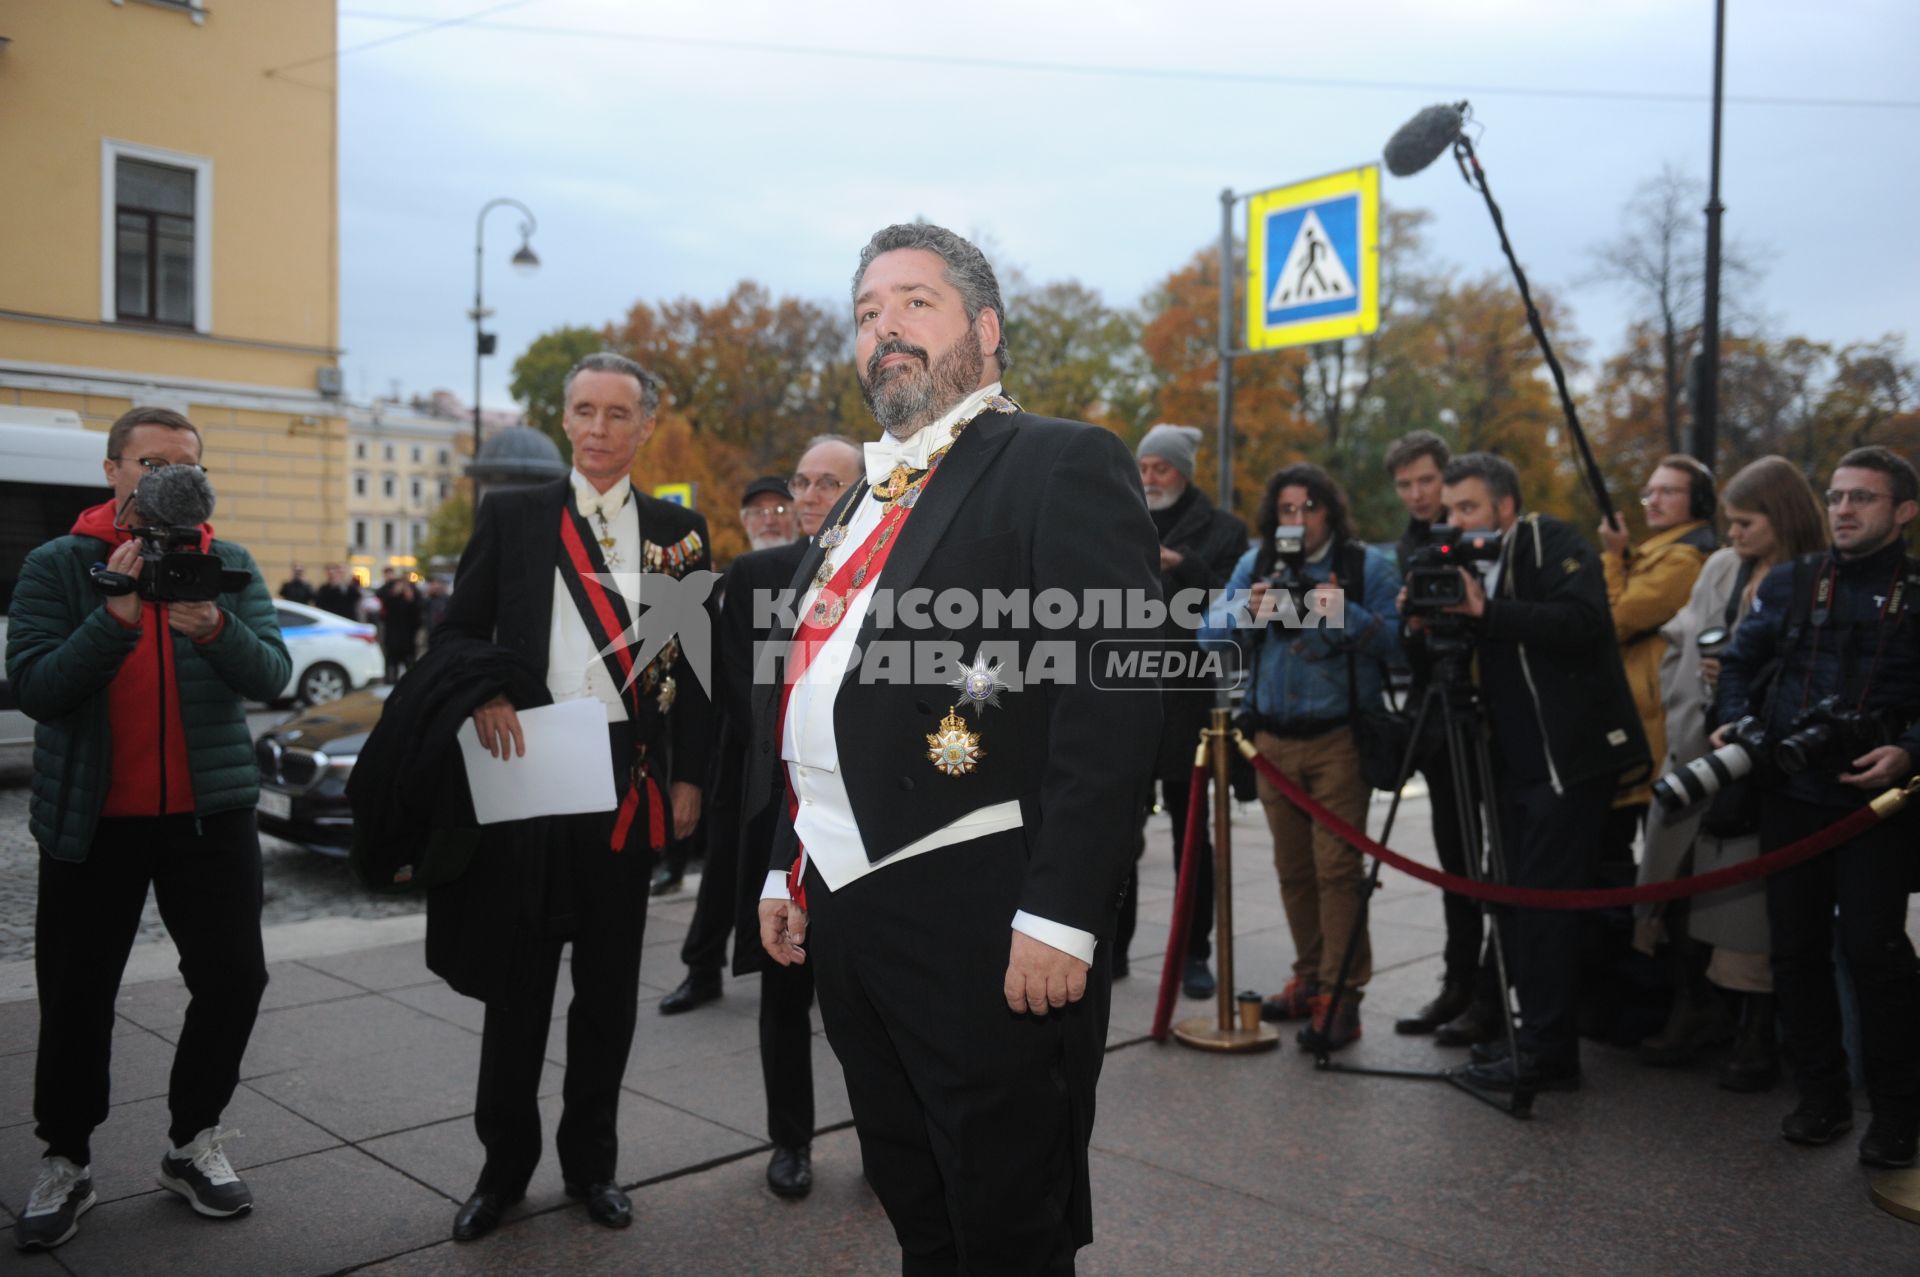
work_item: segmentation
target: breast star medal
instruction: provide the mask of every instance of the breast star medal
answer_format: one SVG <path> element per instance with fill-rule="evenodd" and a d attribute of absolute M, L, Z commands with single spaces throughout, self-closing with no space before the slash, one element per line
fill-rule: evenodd
<path fill-rule="evenodd" d="M 973 771 L 986 754 L 980 743 L 980 734 L 969 731 L 965 722 L 958 715 L 956 706 L 941 720 L 938 732 L 927 734 L 928 758 L 939 771 L 950 777 L 963 776 Z"/>
<path fill-rule="evenodd" d="M 976 655 L 975 661 L 947 685 L 962 693 L 962 703 L 968 706 L 977 719 L 986 707 L 1000 707 L 999 693 L 1008 686 L 999 678 L 1000 666 L 998 661 L 989 661 L 983 650 Z"/>
<path fill-rule="evenodd" d="M 845 541 L 847 534 L 847 527 L 842 522 L 829 529 L 817 538 L 818 545 L 824 550 L 829 551 L 838 547 Z"/>

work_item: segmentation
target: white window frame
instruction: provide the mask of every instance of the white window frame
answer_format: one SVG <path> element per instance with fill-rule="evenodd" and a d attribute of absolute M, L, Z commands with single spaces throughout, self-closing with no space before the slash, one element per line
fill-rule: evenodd
<path fill-rule="evenodd" d="M 101 313 L 104 322 L 118 322 L 116 288 L 117 266 L 117 160 L 126 158 L 191 170 L 195 173 L 194 214 L 194 319 L 191 331 L 207 334 L 213 332 L 212 281 L 213 241 L 213 159 L 103 136 L 101 143 Z"/>

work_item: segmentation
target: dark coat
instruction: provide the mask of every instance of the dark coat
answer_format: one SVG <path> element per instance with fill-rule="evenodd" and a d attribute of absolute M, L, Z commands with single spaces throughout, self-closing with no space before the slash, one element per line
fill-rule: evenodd
<path fill-rule="evenodd" d="M 1182 590 L 1217 590 L 1222 588 L 1248 546 L 1248 532 L 1242 519 L 1217 509 L 1205 493 L 1192 483 L 1168 511 L 1153 514 L 1162 546 L 1184 556 L 1171 570 L 1160 574 L 1163 593 L 1169 600 Z M 1216 697 L 1211 690 L 1163 690 L 1162 701 L 1164 723 L 1155 770 L 1158 775 L 1184 785 L 1190 774 L 1199 733 L 1206 725 Z M 1166 636 L 1169 640 L 1193 642 L 1197 636 L 1170 621 Z"/>
<path fill-rule="evenodd" d="M 774 806 L 764 803 L 752 820 L 742 820 L 748 757 L 753 738 L 754 647 L 772 634 L 772 625 L 754 625 L 755 595 L 767 596 L 799 586 L 799 567 L 812 549 L 809 537 L 790 544 L 739 556 L 728 569 L 716 635 L 721 731 L 709 856 L 726 855 L 736 858 L 734 973 L 743 975 L 763 968 L 770 962 L 760 942 L 757 913 L 774 832 Z"/>
<path fill-rule="evenodd" d="M 1798 714 L 1827 696 L 1839 693 L 1884 718 L 1892 742 L 1920 761 L 1920 574 L 1898 541 L 1865 558 L 1841 559 L 1830 550 L 1815 557 L 1808 573 L 1809 601 L 1816 578 L 1830 567 L 1836 572 L 1832 599 L 1822 625 L 1808 607 L 1803 628 L 1790 647 L 1785 635 L 1793 605 L 1793 563 L 1775 566 L 1756 591 L 1754 612 L 1739 627 L 1723 659 L 1714 716 L 1720 725 L 1769 709 L 1764 691 L 1756 693 L 1756 678 L 1771 662 L 1781 661 L 1766 725 L 1771 741 L 1788 735 Z M 1840 783 L 1831 774 L 1809 771 L 1786 778 L 1781 791 L 1797 800 L 1841 808 L 1859 807 L 1877 793 Z M 1898 612 L 1892 610 L 1891 595 L 1900 577 L 1907 577 Z"/>
<path fill-rule="evenodd" d="M 560 556 L 560 519 L 572 492 L 569 477 L 536 487 L 490 493 L 480 507 L 474 533 L 461 558 L 446 618 L 433 637 L 435 649 L 454 636 L 500 645 L 537 675 L 544 699 L 554 598 L 554 571 Z M 550 820 L 525 820 L 485 828 L 470 871 L 428 895 L 428 966 L 462 993 L 485 999 L 514 974 L 501 955 L 517 952 L 513 928 L 537 924 Z M 714 731 L 712 703 L 681 650 L 670 666 L 678 693 L 647 748 L 647 764 L 665 798 L 674 779 L 705 785 Z M 668 547 L 697 532 L 700 546 L 680 571 L 706 569 L 710 562 L 706 522 L 698 513 L 635 491 L 642 540 Z M 624 854 L 644 854 L 647 815 L 642 810 Z M 628 759 L 618 759 L 614 774 L 623 788 L 628 783 Z"/>
<path fill-rule="evenodd" d="M 1583 780 L 1612 776 L 1623 785 L 1637 783 L 1648 772 L 1652 757 L 1626 680 L 1613 627 L 1602 568 L 1594 549 L 1569 526 L 1548 516 L 1529 515 L 1503 539 L 1500 580 L 1477 626 L 1477 659 L 1497 757 L 1506 778 L 1521 783 L 1548 781 L 1558 791 Z"/>

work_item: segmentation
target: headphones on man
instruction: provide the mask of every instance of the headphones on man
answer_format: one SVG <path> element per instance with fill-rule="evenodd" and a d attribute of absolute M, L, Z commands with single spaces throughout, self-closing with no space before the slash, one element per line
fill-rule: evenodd
<path fill-rule="evenodd" d="M 1699 520 L 1711 520 L 1717 509 L 1717 495 L 1713 473 L 1707 466 L 1695 458 L 1680 453 L 1661 460 L 1660 467 L 1683 469 L 1689 476 L 1690 519 Z"/>

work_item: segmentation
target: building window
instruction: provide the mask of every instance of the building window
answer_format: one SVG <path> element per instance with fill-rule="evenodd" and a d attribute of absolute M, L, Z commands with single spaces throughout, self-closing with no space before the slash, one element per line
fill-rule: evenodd
<path fill-rule="evenodd" d="M 438 450 L 438 465 L 444 467 L 450 464 L 450 453 L 448 449 L 443 448 Z"/>
<path fill-rule="evenodd" d="M 354 456 L 356 460 L 365 460 L 367 456 L 367 446 L 365 441 L 356 441 L 354 447 Z"/>
<path fill-rule="evenodd" d="M 449 498 L 451 490 L 451 485 L 449 481 L 441 480 L 438 485 L 438 499 L 443 502 Z"/>
<path fill-rule="evenodd" d="M 382 548 L 389 553 L 395 548 L 395 526 L 392 520 L 383 521 L 382 527 L 383 539 Z"/>
<path fill-rule="evenodd" d="M 417 445 L 412 447 L 411 452 L 411 460 L 413 464 L 420 464 L 423 460 L 423 449 Z"/>
<path fill-rule="evenodd" d="M 422 480 L 416 477 L 410 481 L 410 498 L 413 504 L 419 504 L 423 497 L 423 485 Z"/>
<path fill-rule="evenodd" d="M 211 332 L 212 162 L 206 158 L 103 138 L 102 145 L 102 317 L 106 320 L 161 324 L 203 332 Z"/>
<path fill-rule="evenodd" d="M 356 550 L 364 550 L 366 545 L 367 526 L 365 520 L 356 518 L 353 522 L 353 545 Z"/>
<path fill-rule="evenodd" d="M 383 459 L 389 462 L 393 461 L 395 457 L 395 453 L 394 446 L 390 443 L 383 445 Z"/>
<path fill-rule="evenodd" d="M 411 528 L 412 540 L 410 552 L 417 553 L 426 540 L 426 524 L 421 521 L 414 521 Z"/>
<path fill-rule="evenodd" d="M 394 498 L 396 491 L 396 477 L 391 474 L 383 475 L 382 484 L 383 497 Z"/>
<path fill-rule="evenodd" d="M 356 473 L 353 477 L 353 492 L 356 497 L 366 497 L 368 488 L 367 475 L 363 473 Z"/>

